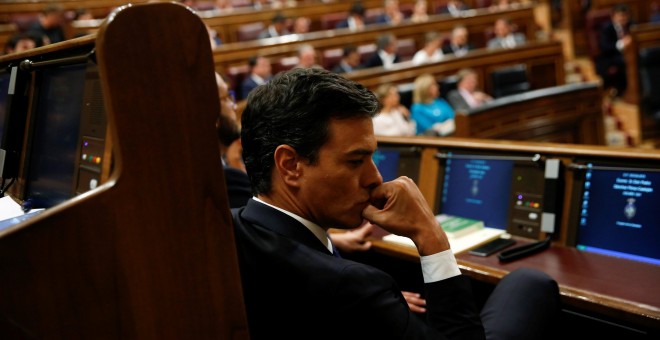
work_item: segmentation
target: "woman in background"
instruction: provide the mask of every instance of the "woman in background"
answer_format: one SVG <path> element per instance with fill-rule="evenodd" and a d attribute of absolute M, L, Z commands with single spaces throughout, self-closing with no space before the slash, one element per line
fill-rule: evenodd
<path fill-rule="evenodd" d="M 392 84 L 387 83 L 379 86 L 375 92 L 380 102 L 380 111 L 373 119 L 374 131 L 375 135 L 388 136 L 413 136 L 416 132 L 416 122 L 410 119 L 410 112 L 405 106 L 400 103 L 400 96 L 397 87 Z"/>
<path fill-rule="evenodd" d="M 453 109 L 448 102 L 439 97 L 440 91 L 437 80 L 430 74 L 422 74 L 416 78 L 414 82 L 413 103 L 411 107 L 411 115 L 417 126 L 417 134 L 441 136 L 445 136 L 454 132 L 455 128 L 455 124 L 454 120 L 455 114 Z"/>

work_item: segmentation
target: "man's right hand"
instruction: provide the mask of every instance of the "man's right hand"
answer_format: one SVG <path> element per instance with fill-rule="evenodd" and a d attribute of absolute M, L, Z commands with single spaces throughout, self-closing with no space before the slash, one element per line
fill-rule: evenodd
<path fill-rule="evenodd" d="M 439 226 L 427 202 L 416 185 L 410 178 L 403 176 L 392 181 L 384 183 L 371 191 L 371 204 L 363 210 L 363 217 L 369 221 L 394 234 L 410 238 L 417 246 L 420 256 L 431 255 L 451 248 L 444 232 Z"/>

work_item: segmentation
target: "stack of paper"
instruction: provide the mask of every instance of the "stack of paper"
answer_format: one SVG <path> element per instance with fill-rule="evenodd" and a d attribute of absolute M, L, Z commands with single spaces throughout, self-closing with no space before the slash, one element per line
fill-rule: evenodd
<path fill-rule="evenodd" d="M 499 237 L 506 232 L 504 230 L 486 227 L 482 221 L 475 220 L 459 217 L 444 215 L 437 215 L 436 219 L 445 231 L 448 237 L 452 251 L 455 254 L 468 250 Z M 397 235 L 391 234 L 383 237 L 383 240 L 386 241 L 413 247 L 415 246 L 411 239 Z"/>

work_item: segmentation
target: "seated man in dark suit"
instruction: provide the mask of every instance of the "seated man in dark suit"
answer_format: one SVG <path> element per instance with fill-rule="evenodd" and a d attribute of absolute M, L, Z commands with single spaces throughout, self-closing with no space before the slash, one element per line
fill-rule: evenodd
<path fill-rule="evenodd" d="M 395 35 L 391 33 L 384 33 L 376 38 L 377 51 L 366 61 L 363 67 L 367 68 L 381 66 L 385 68 L 390 68 L 394 63 L 398 63 L 401 59 L 397 53 L 397 39 Z"/>
<path fill-rule="evenodd" d="M 442 50 L 443 54 L 448 55 L 452 54 L 458 57 L 465 55 L 469 51 L 474 49 L 474 47 L 469 41 L 469 32 L 465 26 L 460 25 L 453 28 L 451 34 L 450 38 L 449 43 L 443 45 Z"/>
<path fill-rule="evenodd" d="M 384 184 L 372 158 L 377 146 L 372 120 L 380 105 L 371 90 L 328 70 L 296 68 L 279 74 L 268 83 L 254 90 L 243 113 L 241 138 L 245 163 L 255 197 L 242 208 L 232 210 L 236 242 L 251 339 L 485 339 L 487 334 L 490 339 L 540 339 L 549 334 L 559 308 L 558 284 L 544 273 L 528 269 L 519 269 L 504 277 L 490 296 L 479 316 L 469 279 L 460 272 L 446 235 L 439 226 L 425 199 L 413 181 L 404 176 Z M 327 234 L 329 228 L 352 229 L 362 224 L 365 220 L 378 225 L 387 231 L 411 238 L 419 253 L 425 283 L 428 319 L 424 321 L 412 313 L 393 278 L 379 269 L 339 257 Z"/>
<path fill-rule="evenodd" d="M 272 67 L 269 60 L 262 56 L 252 56 L 248 61 L 250 71 L 247 77 L 242 81 L 240 95 L 240 99 L 245 99 L 249 93 L 251 91 L 258 86 L 264 84 L 269 81 L 272 75 Z"/>
<path fill-rule="evenodd" d="M 451 106 L 456 110 L 469 110 L 467 109 L 478 107 L 494 99 L 489 95 L 483 92 L 478 89 L 478 75 L 473 69 L 467 68 L 463 68 L 457 73 L 458 81 L 456 89 L 450 91 L 447 95 L 447 99 Z"/>
<path fill-rule="evenodd" d="M 400 9 L 399 2 L 398 0 L 384 0 L 384 12 L 380 15 L 375 18 L 374 23 L 387 23 L 393 25 L 397 25 L 403 22 L 406 17 Z"/>
<path fill-rule="evenodd" d="M 627 87 L 627 80 L 625 60 L 622 52 L 631 43 L 630 28 L 631 24 L 629 7 L 625 5 L 617 5 L 612 8 L 611 20 L 605 24 L 599 33 L 599 37 L 598 44 L 600 52 L 596 59 L 596 70 L 598 74 L 603 80 L 604 88 L 611 88 L 615 89 L 617 95 L 621 95 Z"/>
<path fill-rule="evenodd" d="M 362 68 L 361 63 L 361 58 L 358 50 L 356 46 L 352 45 L 348 45 L 343 48 L 342 54 L 342 58 L 336 66 L 332 68 L 332 71 L 336 73 L 345 73 L 354 71 Z"/>
<path fill-rule="evenodd" d="M 281 36 L 290 34 L 287 28 L 287 17 L 280 13 L 276 13 L 271 19 L 271 24 L 258 35 L 258 38 L 261 39 Z"/>
<path fill-rule="evenodd" d="M 339 21 L 334 28 L 349 28 L 353 31 L 356 31 L 364 29 L 366 25 L 365 20 L 365 16 L 366 10 L 360 2 L 355 2 L 349 10 L 348 17 L 344 20 Z"/>
<path fill-rule="evenodd" d="M 218 87 L 218 93 L 220 100 L 220 111 L 216 123 L 216 130 L 218 135 L 220 155 L 225 177 L 230 207 L 239 207 L 244 205 L 252 196 L 249 185 L 249 180 L 246 174 L 245 166 L 242 159 L 242 148 L 240 140 L 240 129 L 237 122 L 236 111 L 236 101 L 232 96 L 227 84 L 220 75 L 216 73 L 216 83 Z"/>
<path fill-rule="evenodd" d="M 487 46 L 489 48 L 512 48 L 520 46 L 526 44 L 526 36 L 522 33 L 514 31 L 514 26 L 510 19 L 502 17 L 497 19 L 494 24 L 493 29 L 495 36 L 489 40 L 488 39 Z"/>
<path fill-rule="evenodd" d="M 463 11 L 469 10 L 471 8 L 462 0 L 448 0 L 446 4 L 438 7 L 437 12 L 439 14 L 449 14 L 455 17 L 461 16 Z"/>

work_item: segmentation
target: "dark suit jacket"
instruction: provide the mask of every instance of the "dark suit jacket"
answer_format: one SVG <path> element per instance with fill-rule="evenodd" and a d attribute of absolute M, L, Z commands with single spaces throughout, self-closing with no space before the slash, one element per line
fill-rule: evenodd
<path fill-rule="evenodd" d="M 348 19 L 344 19 L 339 21 L 335 24 L 335 28 L 348 28 L 349 26 L 349 24 Z"/>
<path fill-rule="evenodd" d="M 446 95 L 447 99 L 450 104 L 454 109 L 455 110 L 466 110 L 470 108 L 469 104 L 467 102 L 463 97 L 458 90 L 452 90 Z"/>
<path fill-rule="evenodd" d="M 243 80 L 241 86 L 240 97 L 237 99 L 246 99 L 250 91 L 251 91 L 258 86 L 259 86 L 251 77 L 249 73 Z"/>
<path fill-rule="evenodd" d="M 500 48 L 505 47 L 504 44 L 505 39 L 500 37 L 495 37 L 490 39 L 487 43 L 487 47 L 490 48 Z M 526 36 L 523 34 L 518 32 L 514 32 L 513 35 L 514 40 L 517 46 L 521 45 L 526 43 Z"/>
<path fill-rule="evenodd" d="M 358 67 L 350 68 L 350 66 L 345 65 L 340 61 L 337 65 L 332 68 L 332 72 L 337 73 L 344 73 L 351 72 L 353 71 L 362 69 L 362 66 L 360 65 L 356 66 Z"/>
<path fill-rule="evenodd" d="M 455 52 L 451 44 L 446 44 L 442 46 L 443 55 L 444 54 L 454 54 Z M 467 46 L 467 50 L 470 51 L 474 49 L 474 47 L 472 44 L 468 43 Z"/>
<path fill-rule="evenodd" d="M 241 170 L 225 165 L 224 170 L 225 180 L 227 188 L 227 192 L 229 200 L 230 208 L 236 208 L 245 206 L 248 200 L 253 197 L 251 190 L 249 179 L 248 175 Z"/>
<path fill-rule="evenodd" d="M 625 60 L 623 54 L 615 47 L 618 40 L 618 35 L 613 23 L 610 21 L 604 25 L 599 34 L 598 46 L 599 48 L 599 54 L 595 60 L 597 72 L 600 75 L 604 77 L 609 77 L 611 72 L 610 67 L 614 67 L 614 73 L 619 73 L 623 74 L 625 70 Z M 630 28 L 630 22 L 625 29 L 628 32 Z M 625 79 L 620 79 L 620 81 L 625 81 Z"/>
<path fill-rule="evenodd" d="M 383 66 L 383 61 L 378 53 L 378 51 L 377 51 L 371 55 L 364 64 L 364 67 L 367 68 L 381 66 Z M 394 63 L 398 63 L 400 61 L 400 57 L 397 53 L 394 60 Z"/>
<path fill-rule="evenodd" d="M 242 282 L 251 339 L 444 339 L 448 336 L 454 336 L 458 339 L 481 339 L 485 337 L 468 278 L 462 275 L 438 282 L 425 284 L 428 316 L 428 324 L 411 312 L 393 278 L 379 269 L 332 255 L 310 231 L 295 219 L 277 210 L 251 199 L 245 207 L 232 210 Z"/>

